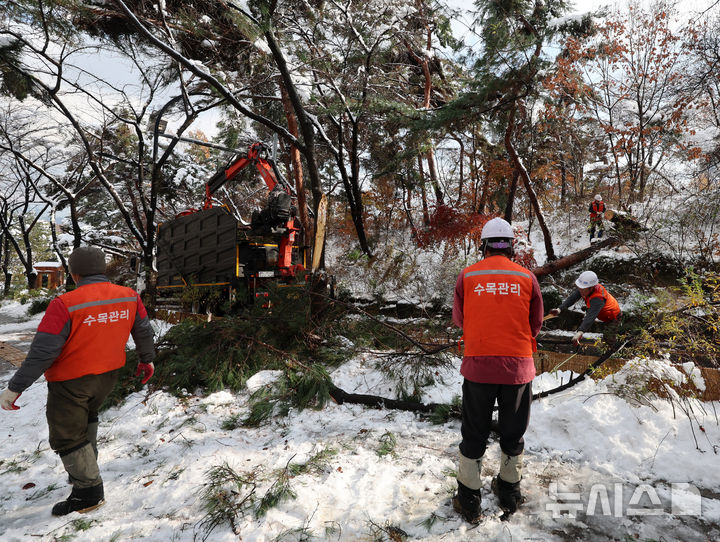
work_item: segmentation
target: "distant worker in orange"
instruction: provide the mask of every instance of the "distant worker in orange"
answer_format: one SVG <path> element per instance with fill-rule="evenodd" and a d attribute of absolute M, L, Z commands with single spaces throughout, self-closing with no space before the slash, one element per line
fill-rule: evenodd
<path fill-rule="evenodd" d="M 567 309 L 581 299 L 585 302 L 587 308 L 584 318 L 572 339 L 573 344 L 578 345 L 584 333 L 589 330 L 596 318 L 605 323 L 619 324 L 622 316 L 622 312 L 617 301 L 599 281 L 597 275 L 592 271 L 583 271 L 575 282 L 577 288 L 564 300 L 560 307 L 552 309 L 549 313 L 555 316 L 559 315 L 561 311 Z"/>
<path fill-rule="evenodd" d="M 591 243 L 595 235 L 597 229 L 597 239 L 603 238 L 604 228 L 603 218 L 605 210 L 605 206 L 601 195 L 597 194 L 589 205 L 590 221 L 588 228 L 590 235 L 590 239 Z"/>
<path fill-rule="evenodd" d="M 532 397 L 532 381 L 536 374 L 533 356 L 536 346 L 535 338 L 542 327 L 543 303 L 538 280 L 532 272 L 512 261 L 514 233 L 511 225 L 500 217 L 486 222 L 481 234 L 484 259 L 464 269 L 458 276 L 454 293 L 453 322 L 463 330 L 464 354 L 460 371 L 464 379 L 462 390 L 462 415 L 460 453 L 457 477 L 458 490 L 452 501 L 454 509 L 469 523 L 478 523 L 481 518 L 481 468 L 490 432 L 494 405 L 498 403 L 501 458 L 499 473 L 492 481 L 491 488 L 498 497 L 500 507 L 507 513 L 513 513 L 522 502 L 521 486 L 524 434 L 528 427 Z"/>

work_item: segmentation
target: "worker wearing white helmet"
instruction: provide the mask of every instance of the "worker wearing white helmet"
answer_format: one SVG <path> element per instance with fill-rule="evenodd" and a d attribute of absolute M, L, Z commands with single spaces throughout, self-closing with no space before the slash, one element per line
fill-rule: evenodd
<path fill-rule="evenodd" d="M 535 368 L 532 354 L 536 350 L 535 339 L 542 325 L 543 303 L 538 282 L 533 273 L 512 261 L 514 236 L 512 226 L 500 217 L 486 222 L 481 234 L 484 259 L 464 269 L 458 277 L 454 293 L 453 322 L 463 330 L 464 354 L 460 371 L 464 378 L 460 454 L 457 480 L 458 490 L 453 499 L 453 508 L 472 524 L 480 521 L 481 487 L 481 467 L 489 436 L 494 404 L 498 403 L 501 458 L 499 473 L 492 481 L 493 491 L 498 495 L 500 507 L 510 513 L 514 512 L 522 501 L 520 486 L 524 445 L 523 436 L 528 426 Z"/>
<path fill-rule="evenodd" d="M 599 239 L 603 237 L 604 229 L 603 218 L 605 210 L 605 205 L 601 195 L 597 193 L 589 206 L 590 220 L 588 230 L 590 233 L 590 242 L 594 239 L 597 230 L 597 238 Z"/>
<path fill-rule="evenodd" d="M 559 307 L 551 310 L 550 314 L 556 316 L 574 304 L 582 298 L 587 306 L 585 315 L 572 340 L 573 344 L 578 345 L 585 331 L 589 330 L 596 318 L 605 323 L 614 322 L 619 322 L 622 312 L 617 301 L 599 281 L 597 274 L 589 270 L 581 273 L 575 282 L 576 289 L 567 297 Z"/>

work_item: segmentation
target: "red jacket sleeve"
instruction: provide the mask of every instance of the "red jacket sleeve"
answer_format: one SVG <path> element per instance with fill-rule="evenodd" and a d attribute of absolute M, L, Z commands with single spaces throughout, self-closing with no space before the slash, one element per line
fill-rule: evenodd
<path fill-rule="evenodd" d="M 60 333 L 70 318 L 69 312 L 66 307 L 59 298 L 56 297 L 50 302 L 42 319 L 38 327 L 37 331 L 56 335 Z"/>

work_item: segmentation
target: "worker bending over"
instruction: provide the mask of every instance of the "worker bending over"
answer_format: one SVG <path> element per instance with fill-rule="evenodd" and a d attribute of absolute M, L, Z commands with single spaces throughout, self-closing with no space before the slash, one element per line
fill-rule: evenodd
<path fill-rule="evenodd" d="M 623 314 L 617 301 L 599 281 L 597 275 L 592 271 L 583 271 L 575 282 L 576 288 L 563 302 L 560 307 L 552 309 L 549 313 L 555 316 L 559 315 L 561 311 L 567 309 L 582 298 L 587 308 L 584 318 L 572 339 L 573 344 L 578 345 L 584 333 L 589 330 L 596 318 L 605 323 L 614 323 L 618 325 Z"/>

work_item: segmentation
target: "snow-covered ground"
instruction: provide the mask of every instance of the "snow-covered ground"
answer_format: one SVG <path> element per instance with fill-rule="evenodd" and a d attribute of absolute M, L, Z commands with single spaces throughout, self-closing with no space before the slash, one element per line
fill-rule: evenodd
<path fill-rule="evenodd" d="M 100 465 L 105 485 L 107 503 L 95 512 L 52 518 L 51 506 L 70 494 L 62 464 L 48 447 L 45 414 L 46 383 L 38 381 L 20 397 L 18 412 L 0 411 L 0 482 L 0 541 L 58 540 L 99 541 L 141 540 L 164 541 L 225 540 L 261 541 L 288 540 L 421 540 L 426 541 L 495 540 L 719 540 L 720 536 L 720 429 L 716 412 L 719 405 L 644 398 L 633 393 L 648 374 L 666 369 L 660 360 L 635 360 L 618 373 L 598 382 L 590 380 L 535 403 L 526 440 L 526 465 L 522 484 L 528 503 L 508 521 L 501 521 L 497 502 L 490 492 L 491 477 L 497 472 L 499 453 L 497 441 L 491 440 L 483 466 L 485 522 L 474 528 L 460 520 L 450 506 L 460 433 L 459 420 L 436 426 L 412 413 L 330 403 L 322 410 L 294 411 L 259 428 L 222 429 L 223 421 L 247 414 L 249 392 L 177 398 L 163 392 L 131 395 L 121 406 L 102 413 L 99 435 Z M 312 457 L 314 466 L 288 480 L 296 498 L 282 501 L 258 519 L 251 511 L 235 519 L 235 534 L 227 521 L 208 533 L 204 496 L 211 468 L 225 466 L 254 485 L 259 500 L 288 465 L 307 463 Z M 347 391 L 392 396 L 392 386 L 377 371 L 378 356 L 370 352 L 351 359 L 332 373 L 334 383 Z M 450 402 L 460 393 L 459 358 L 453 366 L 437 374 L 436 383 L 425 391 L 426 401 Z M 16 342 L 37 326 L 40 316 L 21 322 L 23 312 L 14 305 L 4 305 L 0 340 Z M 534 382 L 535 391 L 554 387 L 571 374 L 540 375 Z M 268 384 L 273 375 L 261 373 L 248 384 L 253 388 Z M 0 371 L 0 385 L 3 389 L 13 371 Z M 250 490 L 235 486 L 237 500 Z M 682 378 L 681 374 L 671 370 L 667 378 Z"/>

